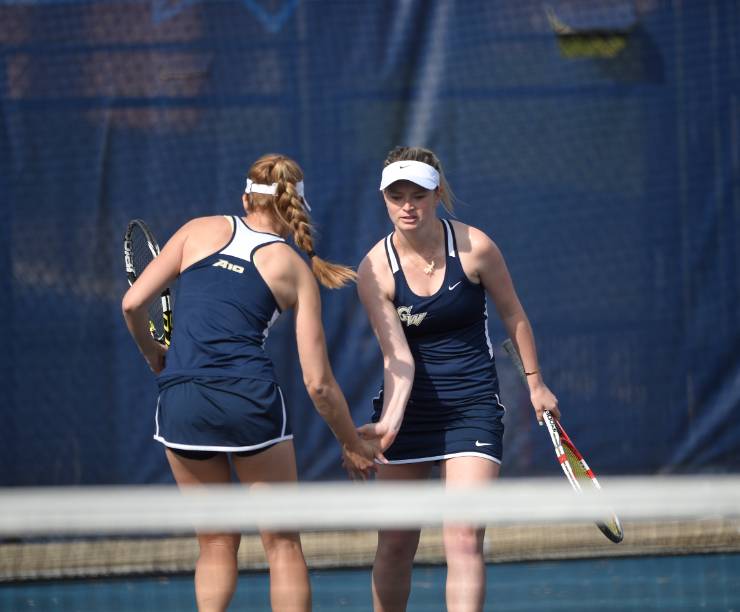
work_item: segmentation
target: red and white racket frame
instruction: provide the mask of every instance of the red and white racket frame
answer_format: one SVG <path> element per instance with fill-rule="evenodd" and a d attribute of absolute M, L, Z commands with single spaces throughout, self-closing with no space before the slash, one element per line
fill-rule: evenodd
<path fill-rule="evenodd" d="M 559 422 L 548 409 L 543 414 L 545 423 L 554 447 L 556 456 L 568 480 L 576 491 L 582 491 L 581 485 L 574 473 L 563 448 L 563 443 L 565 443 L 581 464 L 588 477 L 591 479 L 597 489 L 601 488 L 593 472 L 589 467 L 581 454 L 576 448 Z"/>
<path fill-rule="evenodd" d="M 573 489 L 578 493 L 582 493 L 583 489 L 567 459 L 563 446 L 565 443 L 581 464 L 585 472 L 597 490 L 602 490 L 594 474 L 559 422 L 548 409 L 543 412 L 543 420 L 547 427 L 552 442 L 554 446 L 557 459 Z M 507 338 L 503 343 L 502 346 L 511 359 L 525 388 L 528 388 L 525 370 L 518 352 L 511 339 Z M 611 521 L 614 526 L 613 530 L 603 522 L 597 521 L 597 525 L 604 535 L 613 542 L 618 543 L 623 540 L 623 531 L 618 517 L 612 512 Z"/>
<path fill-rule="evenodd" d="M 581 484 L 575 474 L 567 458 L 563 445 L 566 445 L 580 463 L 584 471 L 596 489 L 601 490 L 601 487 L 594 473 L 573 443 L 558 420 L 554 417 L 550 411 L 546 410 L 543 414 L 545 424 L 547 428 L 555 450 L 556 457 L 573 489 L 579 493 L 583 491 Z M 622 542 L 623 532 L 619 518 L 612 512 L 611 519 L 616 530 L 610 529 L 605 523 L 597 522 L 597 526 L 607 538 L 616 543 Z"/>

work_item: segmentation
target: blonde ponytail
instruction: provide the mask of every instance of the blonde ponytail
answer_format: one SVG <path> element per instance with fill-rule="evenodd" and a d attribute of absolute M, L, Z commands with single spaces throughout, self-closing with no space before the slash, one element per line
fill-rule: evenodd
<path fill-rule="evenodd" d="M 357 274 L 351 267 L 326 261 L 313 254 L 311 257 L 311 268 L 316 278 L 324 287 L 332 289 L 340 288 L 351 282 L 355 282 L 357 278 Z"/>
<path fill-rule="evenodd" d="M 249 178 L 256 182 L 277 185 L 274 196 L 258 195 L 252 197 L 270 206 L 276 218 L 284 228 L 284 234 L 291 234 L 296 245 L 300 249 L 309 257 L 311 269 L 318 282 L 325 287 L 333 289 L 342 287 L 348 283 L 356 280 L 357 274 L 353 269 L 347 266 L 329 262 L 318 257 L 315 252 L 313 239 L 314 229 L 304 200 L 298 192 L 297 185 L 303 178 L 303 172 L 295 161 L 285 156 L 272 154 L 261 157 L 250 169 Z"/>

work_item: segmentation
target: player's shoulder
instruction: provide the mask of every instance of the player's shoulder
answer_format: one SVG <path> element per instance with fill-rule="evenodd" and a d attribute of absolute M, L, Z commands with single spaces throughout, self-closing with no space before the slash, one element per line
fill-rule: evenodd
<path fill-rule="evenodd" d="M 255 258 L 262 265 L 267 265 L 273 272 L 282 274 L 292 278 L 299 278 L 306 275 L 311 275 L 310 267 L 308 263 L 295 247 L 290 244 L 283 239 L 277 239 L 262 245 L 255 253 Z"/>
<path fill-rule="evenodd" d="M 192 218 L 180 226 L 173 234 L 168 242 L 175 244 L 183 245 L 187 242 L 195 241 L 199 243 L 211 239 L 222 240 L 221 236 L 228 236 L 232 229 L 229 224 L 229 220 L 223 216 L 211 216 L 209 217 L 200 217 Z"/>
<path fill-rule="evenodd" d="M 229 215 L 214 215 L 212 216 L 208 216 L 196 217 L 189 220 L 182 225 L 179 231 L 191 232 L 196 231 L 207 231 L 219 228 L 224 229 L 231 226 L 233 229 L 233 221 Z"/>
<path fill-rule="evenodd" d="M 370 249 L 363 260 L 370 260 L 372 261 L 377 259 L 386 257 L 386 251 L 385 242 L 387 237 L 385 236 L 377 241 Z"/>
<path fill-rule="evenodd" d="M 188 220 L 183 226 L 195 226 L 205 224 L 222 223 L 232 223 L 233 219 L 232 215 L 211 215 L 205 216 L 195 217 Z"/>
<path fill-rule="evenodd" d="M 283 239 L 277 239 L 266 244 L 262 247 L 265 253 L 269 253 L 271 257 L 275 256 L 279 261 L 289 268 L 300 267 L 302 271 L 309 269 L 309 264 L 299 252 L 296 248 Z"/>
<path fill-rule="evenodd" d="M 394 277 L 389 264 L 384 242 L 386 238 L 380 240 L 371 248 L 363 259 L 358 267 L 358 277 L 357 281 L 359 294 L 366 297 L 373 294 L 391 297 L 395 290 L 395 286 Z"/>
<path fill-rule="evenodd" d="M 276 240 L 264 244 L 253 253 L 252 260 L 262 278 L 278 300 L 282 308 L 292 308 L 295 304 L 297 294 L 302 294 L 306 291 L 313 292 L 315 288 L 316 282 L 308 263 L 293 246 L 282 240 Z"/>
<path fill-rule="evenodd" d="M 386 237 L 384 237 L 376 242 L 367 253 L 360 263 L 358 270 L 359 275 L 367 274 L 374 270 L 378 270 L 380 266 L 387 262 L 387 257 L 385 243 Z"/>
<path fill-rule="evenodd" d="M 488 250 L 497 248 L 493 240 L 488 233 L 474 226 L 464 223 L 460 221 L 452 219 L 448 220 L 451 224 L 454 232 L 456 241 L 460 250 L 471 252 L 483 252 Z"/>

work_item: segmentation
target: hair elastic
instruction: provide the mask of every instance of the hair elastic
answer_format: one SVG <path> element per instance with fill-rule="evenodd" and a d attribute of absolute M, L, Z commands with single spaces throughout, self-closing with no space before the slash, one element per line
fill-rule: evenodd
<path fill-rule="evenodd" d="M 245 190 L 245 194 L 255 193 L 267 195 L 275 195 L 277 191 L 277 183 L 273 183 L 270 185 L 255 183 L 249 178 L 247 178 Z M 302 198 L 303 204 L 309 212 L 312 210 L 305 197 L 304 192 L 304 183 L 302 180 L 295 184 L 298 195 Z"/>

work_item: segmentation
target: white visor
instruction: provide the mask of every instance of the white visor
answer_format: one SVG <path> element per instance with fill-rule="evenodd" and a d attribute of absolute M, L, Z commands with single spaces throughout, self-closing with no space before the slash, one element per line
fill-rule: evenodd
<path fill-rule="evenodd" d="M 422 162 L 411 160 L 402 160 L 390 164 L 383 169 L 380 187 L 381 192 L 396 181 L 404 180 L 412 182 L 426 189 L 433 190 L 439 186 L 440 177 L 438 171 L 428 164 Z"/>
<path fill-rule="evenodd" d="M 245 194 L 256 193 L 267 195 L 275 195 L 277 190 L 277 183 L 273 183 L 270 185 L 254 183 L 251 179 L 247 178 L 245 190 Z M 296 190 L 299 196 L 303 199 L 303 203 L 307 210 L 312 211 L 304 195 L 304 182 L 301 181 L 296 184 Z"/>

